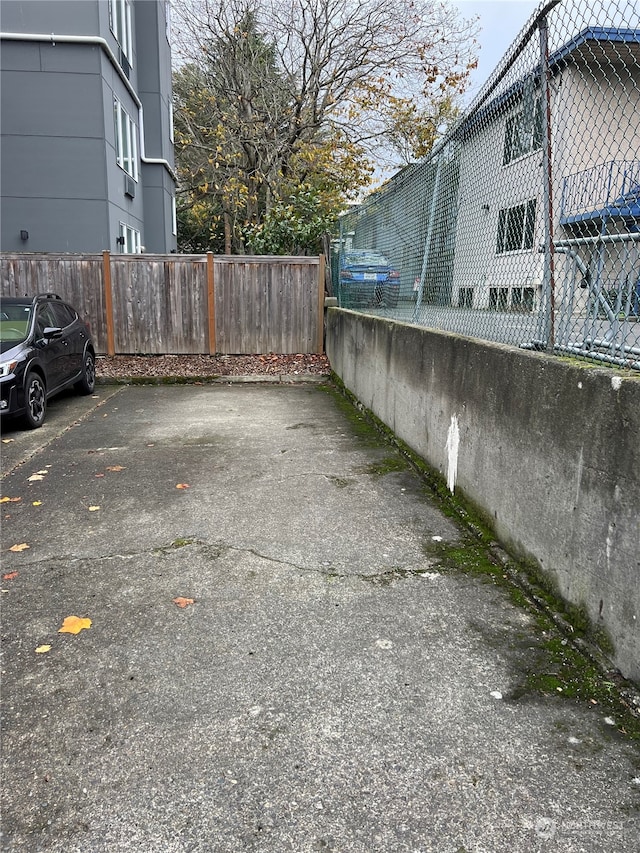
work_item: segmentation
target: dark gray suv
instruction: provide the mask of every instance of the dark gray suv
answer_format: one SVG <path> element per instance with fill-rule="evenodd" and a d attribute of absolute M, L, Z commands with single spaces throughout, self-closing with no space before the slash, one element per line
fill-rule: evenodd
<path fill-rule="evenodd" d="M 74 309 L 55 294 L 41 294 L 34 297 L 0 297 L 0 415 L 22 415 L 28 428 L 37 428 L 43 424 L 48 398 L 73 385 L 82 394 L 92 394 L 95 386 L 95 351 L 89 328 Z"/>

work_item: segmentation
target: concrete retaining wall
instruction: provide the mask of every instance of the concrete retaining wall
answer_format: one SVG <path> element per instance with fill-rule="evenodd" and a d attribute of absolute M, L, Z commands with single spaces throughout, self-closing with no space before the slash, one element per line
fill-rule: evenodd
<path fill-rule="evenodd" d="M 514 556 L 534 558 L 569 603 L 584 607 L 595 625 L 604 627 L 615 644 L 614 663 L 626 677 L 640 683 L 640 377 L 612 370 L 573 364 L 541 354 L 464 338 L 339 309 L 328 310 L 326 348 L 332 367 L 348 389 L 401 439 L 492 519 L 497 537 Z"/>

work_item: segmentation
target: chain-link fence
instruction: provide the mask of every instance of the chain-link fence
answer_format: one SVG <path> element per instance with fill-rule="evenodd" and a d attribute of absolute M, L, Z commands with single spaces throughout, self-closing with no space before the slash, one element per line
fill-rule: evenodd
<path fill-rule="evenodd" d="M 340 235 L 334 246 L 333 281 L 340 305 L 473 337 L 590 358 L 640 369 L 640 7 L 635 0 L 596 3 L 585 0 L 556 0 L 542 4 L 461 119 L 427 160 L 407 167 L 340 220 Z"/>

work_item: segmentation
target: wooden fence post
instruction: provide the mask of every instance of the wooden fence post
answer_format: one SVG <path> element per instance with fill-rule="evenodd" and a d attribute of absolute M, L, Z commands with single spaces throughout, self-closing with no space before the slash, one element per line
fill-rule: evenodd
<path fill-rule="evenodd" d="M 108 356 L 115 356 L 114 328 L 112 292 L 110 260 L 110 251 L 103 251 L 103 275 L 106 319 L 107 351 Z"/>
<path fill-rule="evenodd" d="M 316 352 L 322 354 L 324 350 L 324 305 L 325 283 L 325 257 L 322 253 L 319 257 L 318 272 L 318 315 Z"/>
<path fill-rule="evenodd" d="M 214 256 L 212 252 L 207 252 L 207 294 L 208 316 L 208 333 L 209 355 L 215 355 L 216 351 L 215 303 L 215 288 L 214 265 Z"/>

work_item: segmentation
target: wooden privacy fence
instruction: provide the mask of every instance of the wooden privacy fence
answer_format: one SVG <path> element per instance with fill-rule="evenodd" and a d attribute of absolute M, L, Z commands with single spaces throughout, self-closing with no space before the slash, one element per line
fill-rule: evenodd
<path fill-rule="evenodd" d="M 70 303 L 90 325 L 98 352 L 110 354 L 185 354 L 322 353 L 323 347 L 324 257 L 177 255 L 112 255 L 106 252 L 98 255 L 4 254 L 0 260 L 0 285 L 2 295 L 9 296 L 54 292 Z"/>

